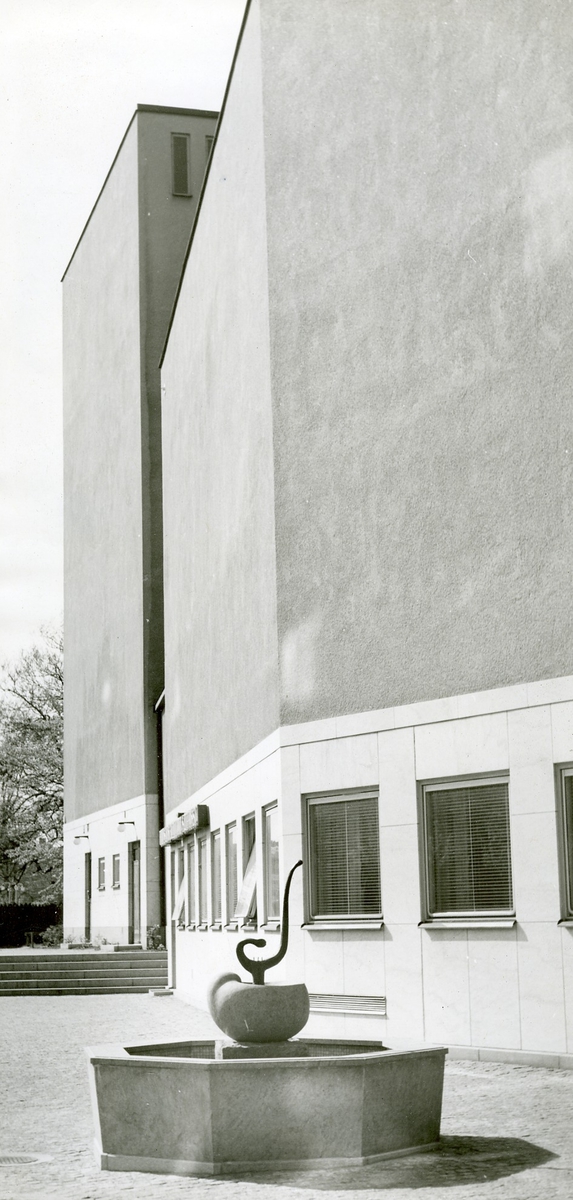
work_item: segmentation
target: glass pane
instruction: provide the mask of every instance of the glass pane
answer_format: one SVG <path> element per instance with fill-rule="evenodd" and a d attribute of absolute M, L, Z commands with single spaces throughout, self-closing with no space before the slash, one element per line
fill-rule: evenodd
<path fill-rule="evenodd" d="M 565 852 L 567 879 L 567 893 L 568 915 L 573 915 L 573 776 L 565 776 L 564 782 L 565 786 L 564 805 L 565 803 Z"/>
<path fill-rule="evenodd" d="M 187 195 L 189 191 L 188 181 L 189 147 L 189 139 L 188 135 L 172 135 L 172 165 L 173 171 L 172 190 L 175 195 Z"/>
<path fill-rule="evenodd" d="M 193 926 L 196 922 L 196 884 L 195 861 L 195 844 L 194 839 L 187 845 L 187 923 Z"/>
<path fill-rule="evenodd" d="M 253 883 L 252 896 L 249 907 L 248 912 L 243 913 L 240 903 L 238 909 L 248 922 L 255 923 L 257 919 L 256 869 L 256 827 L 254 815 L 243 819 L 243 885 L 241 891 L 241 897 L 248 882 L 249 872 L 249 866 L 253 874 Z"/>
<path fill-rule="evenodd" d="M 280 916 L 279 852 L 278 809 L 277 806 L 265 811 L 265 898 L 266 916 L 267 920 L 278 920 Z"/>
<path fill-rule="evenodd" d="M 234 918 L 237 906 L 238 891 L 237 850 L 237 830 L 236 825 L 227 826 L 226 837 L 226 860 L 227 882 L 227 920 L 230 921 Z"/>
<path fill-rule="evenodd" d="M 207 840 L 203 838 L 198 841 L 198 871 L 199 893 L 199 924 L 206 924 L 208 917 L 208 877 L 207 854 Z"/>
<path fill-rule="evenodd" d="M 381 910 L 378 825 L 378 805 L 375 797 L 363 797 L 310 804 L 310 830 L 312 914 L 328 916 L 354 916 L 379 914 Z"/>
<path fill-rule="evenodd" d="M 211 857 L 212 885 L 212 923 L 220 923 L 221 919 L 221 864 L 220 841 L 220 832 L 212 833 L 211 843 L 212 859 Z"/>
<path fill-rule="evenodd" d="M 508 785 L 498 783 L 484 786 L 429 790 L 425 792 L 428 853 L 429 903 L 431 913 L 512 911 L 512 891 L 509 828 Z"/>

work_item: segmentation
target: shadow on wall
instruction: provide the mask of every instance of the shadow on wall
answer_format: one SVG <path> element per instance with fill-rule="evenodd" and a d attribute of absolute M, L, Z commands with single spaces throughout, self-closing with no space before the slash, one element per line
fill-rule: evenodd
<path fill-rule="evenodd" d="M 441 1188 L 492 1182 L 545 1164 L 558 1156 L 541 1147 L 517 1138 L 462 1137 L 444 1136 L 435 1151 L 382 1161 L 369 1166 L 318 1170 L 311 1173 L 293 1171 L 265 1172 L 264 1183 L 288 1185 L 309 1191 L 345 1191 Z M 259 1182 L 264 1177 L 242 1174 L 233 1177 L 239 1180 L 253 1179 Z"/>

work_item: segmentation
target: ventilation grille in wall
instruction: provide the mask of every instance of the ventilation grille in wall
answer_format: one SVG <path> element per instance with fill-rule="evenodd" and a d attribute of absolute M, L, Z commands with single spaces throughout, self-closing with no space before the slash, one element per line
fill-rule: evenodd
<path fill-rule="evenodd" d="M 310 1007 L 311 1011 L 329 1012 L 343 1014 L 365 1015 L 386 1016 L 386 998 L 378 996 L 337 995 L 331 994 L 310 994 Z"/>

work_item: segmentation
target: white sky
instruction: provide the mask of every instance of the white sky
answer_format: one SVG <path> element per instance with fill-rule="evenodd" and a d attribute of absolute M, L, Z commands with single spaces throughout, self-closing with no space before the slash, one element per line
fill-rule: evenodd
<path fill-rule="evenodd" d="M 14 658 L 37 639 L 40 625 L 60 622 L 62 613 L 61 277 L 137 103 L 219 109 L 244 9 L 244 0 L 0 0 L 0 160 L 2 167 L 0 214 L 0 662 Z"/>

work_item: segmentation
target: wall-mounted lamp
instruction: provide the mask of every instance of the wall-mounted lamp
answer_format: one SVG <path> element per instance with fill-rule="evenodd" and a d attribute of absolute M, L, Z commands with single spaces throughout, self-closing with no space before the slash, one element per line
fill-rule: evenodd
<path fill-rule="evenodd" d="M 117 826 L 118 832 L 124 832 L 126 826 L 131 825 L 135 826 L 135 822 L 132 820 L 128 820 L 124 819 L 119 821 Z"/>
<path fill-rule="evenodd" d="M 83 833 L 84 834 L 75 835 L 73 839 L 74 845 L 80 845 L 82 840 L 89 840 L 89 834 Z"/>

